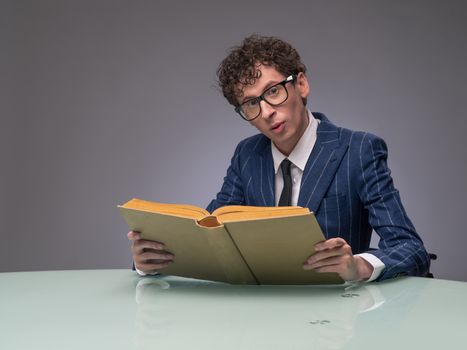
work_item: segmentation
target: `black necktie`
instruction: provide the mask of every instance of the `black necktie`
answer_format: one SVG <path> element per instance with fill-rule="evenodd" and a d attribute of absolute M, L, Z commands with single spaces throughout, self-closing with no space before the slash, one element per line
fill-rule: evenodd
<path fill-rule="evenodd" d="M 292 193 L 292 185 L 291 168 L 290 170 L 291 163 L 288 159 L 284 159 L 281 164 L 280 166 L 282 171 L 284 183 L 284 185 L 279 201 L 278 206 L 289 206 L 291 205 Z"/>

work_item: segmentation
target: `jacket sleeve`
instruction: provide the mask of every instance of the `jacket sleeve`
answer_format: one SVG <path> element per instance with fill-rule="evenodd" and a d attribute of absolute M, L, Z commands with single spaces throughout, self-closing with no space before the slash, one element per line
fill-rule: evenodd
<path fill-rule="evenodd" d="M 221 189 L 218 193 L 215 199 L 207 206 L 207 210 L 211 213 L 216 209 L 228 205 L 245 205 L 245 200 L 243 188 L 243 183 L 242 178 L 240 174 L 240 155 L 242 146 L 242 142 L 237 147 L 231 160 L 231 163 L 227 170 L 227 174 L 224 178 L 224 181 Z"/>
<path fill-rule="evenodd" d="M 380 236 L 379 249 L 369 252 L 377 257 L 385 264 L 385 268 L 377 280 L 381 280 L 402 275 L 423 276 L 429 271 L 430 259 L 421 239 L 407 215 L 400 198 L 399 192 L 394 186 L 390 171 L 387 165 L 387 147 L 385 141 L 373 135 L 366 134 L 363 138 L 360 147 L 360 162 L 359 193 L 364 206 L 368 213 L 369 223 L 376 233 Z"/>

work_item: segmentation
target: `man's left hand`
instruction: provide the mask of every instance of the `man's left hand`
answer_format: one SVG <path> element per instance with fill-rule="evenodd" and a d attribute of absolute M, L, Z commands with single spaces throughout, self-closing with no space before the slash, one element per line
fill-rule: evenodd
<path fill-rule="evenodd" d="M 370 278 L 373 271 L 372 265 L 364 259 L 358 256 L 354 256 L 350 246 L 343 238 L 332 238 L 330 239 L 315 245 L 315 254 L 309 257 L 302 267 L 306 270 L 312 269 L 318 272 L 337 272 L 344 281 L 355 281 L 366 280 Z"/>

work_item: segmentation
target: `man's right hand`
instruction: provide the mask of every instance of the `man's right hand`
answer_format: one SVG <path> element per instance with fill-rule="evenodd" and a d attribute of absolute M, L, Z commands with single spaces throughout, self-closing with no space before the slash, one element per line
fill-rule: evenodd
<path fill-rule="evenodd" d="M 153 273 L 168 266 L 173 260 L 174 255 L 166 251 L 163 243 L 141 239 L 140 233 L 135 231 L 130 231 L 127 236 L 131 243 L 131 249 L 135 266 L 135 268 L 144 273 L 149 274 Z"/>

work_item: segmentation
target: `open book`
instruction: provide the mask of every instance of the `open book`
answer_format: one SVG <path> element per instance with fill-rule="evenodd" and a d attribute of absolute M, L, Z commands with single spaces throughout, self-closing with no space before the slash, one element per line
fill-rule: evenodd
<path fill-rule="evenodd" d="M 168 251 L 174 255 L 174 261 L 161 272 L 165 274 L 239 284 L 329 284 L 344 283 L 337 273 L 320 273 L 310 270 L 303 270 L 302 265 L 313 252 L 313 246 L 325 239 L 313 213 L 306 208 L 298 207 L 273 207 L 227 206 L 219 208 L 212 213 L 193 205 L 166 204 L 146 201 L 138 199 L 132 199 L 118 208 L 131 230 L 141 232 L 141 238 L 163 243 Z"/>

